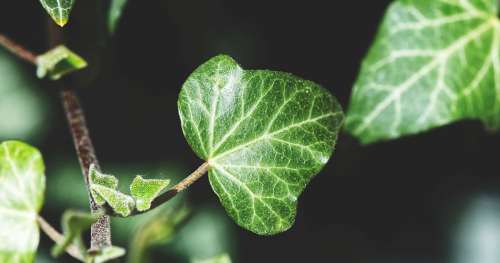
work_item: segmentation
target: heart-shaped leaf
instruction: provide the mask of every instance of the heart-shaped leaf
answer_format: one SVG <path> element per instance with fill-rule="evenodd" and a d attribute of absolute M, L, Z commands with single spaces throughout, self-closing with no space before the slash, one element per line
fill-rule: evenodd
<path fill-rule="evenodd" d="M 37 221 L 38 213 L 43 205 L 45 186 L 44 164 L 40 152 L 36 149 L 24 143 L 15 141 L 7 141 L 0 144 L 0 262 L 33 262 L 36 251 L 39 241 L 39 230 Z"/>
<path fill-rule="evenodd" d="M 386 139 L 391 139 L 424 131 L 463 119 L 481 119 L 489 128 L 500 129 L 500 22 L 497 17 L 499 3 L 495 0 L 398 0 L 393 3 L 388 10 L 375 41 L 363 63 L 360 74 L 355 85 L 346 122 L 346 129 L 365 143 Z"/>
<path fill-rule="evenodd" d="M 151 203 L 160 193 L 164 189 L 168 186 L 170 180 L 154 179 L 144 179 L 140 176 L 136 176 L 130 186 L 130 190 L 131 194 L 135 199 L 136 203 L 136 207 L 138 211 L 145 211 L 150 209 Z"/>
<path fill-rule="evenodd" d="M 48 13 L 54 21 L 57 24 L 62 27 L 63 26 L 68 22 L 70 13 L 74 3 L 74 0 L 40 0 L 40 2 L 44 8 Z"/>
<path fill-rule="evenodd" d="M 209 179 L 213 189 L 232 218 L 241 226 L 259 234 L 273 234 L 285 231 L 293 224 L 296 213 L 297 199 L 312 177 L 318 173 L 331 157 L 343 117 L 340 105 L 329 92 L 313 82 L 304 80 L 287 73 L 263 70 L 244 70 L 230 57 L 222 55 L 213 58 L 194 71 L 184 84 L 178 100 L 178 105 L 184 134 L 188 142 L 197 155 L 209 163 Z"/>

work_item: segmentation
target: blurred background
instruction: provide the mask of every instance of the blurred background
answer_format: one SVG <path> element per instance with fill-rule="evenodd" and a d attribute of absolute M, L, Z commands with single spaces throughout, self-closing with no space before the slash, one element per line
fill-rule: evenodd
<path fill-rule="evenodd" d="M 346 134 L 341 135 L 333 158 L 322 172 L 313 180 L 300 198 L 297 219 L 292 229 L 280 235 L 268 237 L 257 236 L 236 226 L 225 213 L 205 177 L 171 204 L 132 220 L 114 220 L 113 231 L 115 243 L 125 247 L 130 241 L 145 249 L 128 249 L 128 258 L 137 262 L 188 262 L 228 252 L 234 262 L 283 262 L 484 263 L 500 262 L 500 178 L 498 174 L 500 142 L 498 134 L 488 133 L 479 122 L 466 121 L 395 141 L 363 146 Z M 77 0 L 70 22 L 64 29 L 69 47 L 89 60 L 92 66 L 80 75 L 83 80 L 78 89 L 100 162 L 105 172 L 117 175 L 124 187 L 136 174 L 180 180 L 201 164 L 183 137 L 177 112 L 177 96 L 183 82 L 196 67 L 214 55 L 224 53 L 234 57 L 244 68 L 288 71 L 321 84 L 335 94 L 346 109 L 360 63 L 372 40 L 389 0 L 355 1 L 294 1 L 163 0 L 159 1 L 129 1 L 112 38 L 103 41 L 102 30 L 92 26 L 100 17 L 88 15 L 89 4 Z M 67 208 L 87 209 L 87 196 L 57 91 L 50 81 L 35 79 L 35 69 L 13 57 L 0 47 L 0 140 L 21 139 L 41 148 L 47 165 L 47 200 L 41 214 L 58 227 L 60 215 Z M 38 1 L 5 1 L 0 8 L 0 31 L 38 53 L 47 49 L 47 16 Z M 71 258 L 52 259 L 48 254 L 53 243 L 44 237 L 37 262 L 73 262 Z"/>

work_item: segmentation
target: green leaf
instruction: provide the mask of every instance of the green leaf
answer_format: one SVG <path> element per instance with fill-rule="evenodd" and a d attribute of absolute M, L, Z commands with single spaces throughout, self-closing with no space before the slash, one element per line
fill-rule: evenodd
<path fill-rule="evenodd" d="M 212 258 L 206 259 L 201 260 L 197 259 L 192 260 L 192 263 L 230 263 L 232 262 L 228 254 L 223 254 Z"/>
<path fill-rule="evenodd" d="M 26 144 L 16 141 L 7 141 L 0 144 L 0 262 L 33 262 L 36 251 L 39 241 L 39 230 L 37 221 L 38 213 L 42 206 L 44 199 L 45 184 L 44 165 L 40 152 L 36 149 Z"/>
<path fill-rule="evenodd" d="M 40 0 L 40 2 L 44 8 L 52 18 L 56 24 L 57 24 L 62 27 L 68 22 L 70 13 L 74 3 L 74 0 Z"/>
<path fill-rule="evenodd" d="M 136 176 L 130 186 L 131 195 L 135 198 L 136 202 L 136 207 L 138 211 L 145 211 L 150 209 L 151 203 L 160 193 L 164 189 L 168 186 L 170 180 L 152 179 L 144 179 L 140 176 Z"/>
<path fill-rule="evenodd" d="M 56 47 L 45 53 L 37 57 L 37 75 L 39 78 L 43 78 L 48 75 L 50 79 L 54 80 L 58 80 L 63 76 L 86 67 L 88 63 L 82 58 L 70 50 L 66 47 L 61 45 Z"/>
<path fill-rule="evenodd" d="M 123 10 L 124 9 L 127 2 L 127 0 L 111 0 L 111 1 L 108 13 L 108 29 L 110 33 L 114 33 L 119 23 Z"/>
<path fill-rule="evenodd" d="M 263 70 L 244 70 L 230 57 L 222 55 L 211 59 L 194 71 L 184 84 L 178 100 L 178 105 L 184 134 L 188 142 L 197 155 L 209 163 L 209 179 L 213 189 L 218 196 L 226 210 L 238 225 L 259 234 L 274 234 L 285 231 L 293 224 L 296 213 L 297 199 L 312 177 L 320 171 L 332 155 L 338 132 L 343 120 L 343 115 L 340 105 L 329 92 L 313 82 L 304 80 L 287 73 Z"/>
<path fill-rule="evenodd" d="M 489 128 L 500 129 L 500 23 L 497 17 L 498 5 L 497 0 L 400 0 L 394 2 L 387 11 L 375 41 L 362 65 L 360 74 L 355 84 L 346 123 L 347 130 L 365 143 L 394 138 L 417 133 L 464 119 L 481 119 Z"/>
<path fill-rule="evenodd" d="M 122 193 L 116 189 L 118 185 L 118 179 L 111 175 L 102 174 L 96 169 L 94 165 L 91 165 L 89 169 L 89 180 L 90 188 L 92 196 L 97 204 L 102 205 L 106 203 L 117 213 L 125 217 L 131 214 L 135 206 L 134 198 Z"/>
<path fill-rule="evenodd" d="M 52 250 L 52 255 L 56 257 L 62 254 L 70 244 L 74 243 L 80 248 L 82 255 L 86 254 L 86 250 L 84 244 L 82 240 L 82 232 L 90 228 L 92 224 L 96 222 L 104 213 L 102 211 L 98 213 L 91 214 L 72 210 L 69 210 L 64 212 L 62 219 L 62 226 L 64 234 L 64 238 L 63 242 L 55 245 Z"/>
<path fill-rule="evenodd" d="M 111 247 L 106 247 L 101 250 L 97 253 L 97 255 L 90 256 L 90 262 L 95 263 L 102 263 L 107 262 L 120 257 L 124 255 L 126 251 L 123 248 L 114 246 L 109 246 Z"/>

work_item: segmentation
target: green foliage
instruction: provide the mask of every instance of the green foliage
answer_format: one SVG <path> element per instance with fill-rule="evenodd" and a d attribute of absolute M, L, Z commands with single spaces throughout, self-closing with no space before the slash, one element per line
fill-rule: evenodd
<path fill-rule="evenodd" d="M 40 78 L 44 78 L 47 74 L 51 80 L 58 80 L 63 76 L 86 67 L 88 63 L 82 58 L 70 50 L 66 47 L 61 45 L 56 47 L 45 53 L 37 57 L 37 76 Z"/>
<path fill-rule="evenodd" d="M 26 144 L 16 141 L 7 141 L 0 144 L 0 246 L 0 262 L 33 262 L 36 251 L 39 241 L 39 230 L 37 221 L 38 213 L 42 206 L 44 199 L 45 183 L 44 164 L 40 152 L 36 149 Z"/>
<path fill-rule="evenodd" d="M 145 211 L 150 209 L 151 203 L 160 193 L 164 189 L 168 186 L 170 180 L 152 179 L 144 179 L 140 176 L 136 176 L 131 185 L 130 184 L 130 189 L 131 195 L 135 198 L 136 202 L 136 207 L 138 211 Z"/>
<path fill-rule="evenodd" d="M 230 263 L 232 262 L 228 254 L 223 254 L 212 258 L 200 260 L 196 259 L 191 262 L 193 263 Z"/>
<path fill-rule="evenodd" d="M 74 244 L 80 249 L 82 255 L 86 255 L 86 248 L 82 240 L 81 236 L 84 231 L 90 228 L 92 224 L 96 222 L 101 215 L 105 214 L 102 212 L 93 214 L 89 213 L 80 212 L 72 210 L 68 210 L 63 214 L 62 221 L 62 226 L 64 234 L 64 238 L 63 242 L 55 245 L 52 251 L 52 255 L 57 257 L 63 253 L 69 245 Z"/>
<path fill-rule="evenodd" d="M 375 41 L 363 63 L 360 74 L 355 85 L 346 122 L 346 129 L 365 143 L 394 138 L 424 131 L 463 119 L 481 119 L 489 128 L 496 129 L 500 128 L 500 23 L 497 17 L 498 9 L 498 0 L 470 0 L 466 1 L 452 0 L 443 1 L 427 0 L 400 0 L 393 3 L 388 10 Z"/>
<path fill-rule="evenodd" d="M 98 251 L 96 255 L 89 256 L 89 258 L 88 262 L 93 263 L 102 263 L 107 262 L 125 255 L 125 249 L 119 247 L 113 246 L 109 246 L 111 247 L 106 247 L 99 251 Z"/>
<path fill-rule="evenodd" d="M 178 106 L 184 134 L 188 142 L 197 155 L 209 163 L 209 177 L 212 187 L 227 211 L 237 224 L 255 233 L 269 235 L 285 231 L 293 224 L 296 212 L 297 198 L 314 175 L 318 173 L 327 162 L 332 154 L 338 132 L 343 120 L 343 115 L 340 105 L 330 93 L 318 85 L 286 73 L 263 70 L 244 70 L 230 57 L 221 55 L 213 58 L 195 70 L 183 85 L 178 102 Z"/>
<path fill-rule="evenodd" d="M 119 23 L 123 10 L 126 6 L 127 0 L 111 0 L 110 5 L 108 12 L 108 29 L 110 33 L 114 33 Z"/>
<path fill-rule="evenodd" d="M 45 10 L 46 10 L 51 17 L 54 21 L 57 24 L 62 27 L 68 22 L 70 13 L 72 8 L 75 1 L 73 0 L 40 0 L 40 2 Z"/>
<path fill-rule="evenodd" d="M 31 142 L 40 139 L 50 125 L 46 125 L 49 115 L 48 103 L 47 96 L 42 91 L 31 72 L 29 74 L 19 62 L 19 60 L 15 58 L 1 48 L 0 49 L 0 141 L 15 138 Z"/>

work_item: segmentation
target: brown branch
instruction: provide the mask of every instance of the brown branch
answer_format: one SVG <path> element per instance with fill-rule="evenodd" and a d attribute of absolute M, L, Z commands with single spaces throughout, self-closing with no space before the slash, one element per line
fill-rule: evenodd
<path fill-rule="evenodd" d="M 60 233 L 48 223 L 45 219 L 40 216 L 37 216 L 37 220 L 39 224 L 40 227 L 45 234 L 57 244 L 61 244 L 64 240 L 64 236 Z M 72 244 L 70 244 L 66 249 L 65 251 L 70 255 L 75 258 L 83 262 L 85 261 L 84 257 L 76 246 Z"/>
<path fill-rule="evenodd" d="M 12 40 L 6 36 L 2 34 L 0 34 L 0 45 L 4 46 L 5 48 L 15 55 L 24 60 L 32 64 L 36 65 L 36 61 L 37 55 L 26 49 Z"/>

